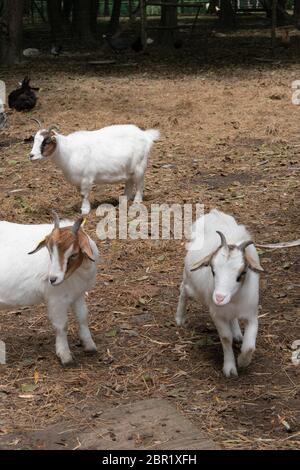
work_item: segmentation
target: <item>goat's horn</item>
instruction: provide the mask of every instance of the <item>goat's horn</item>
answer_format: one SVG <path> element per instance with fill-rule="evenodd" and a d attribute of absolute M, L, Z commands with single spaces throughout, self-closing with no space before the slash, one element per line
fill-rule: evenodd
<path fill-rule="evenodd" d="M 221 239 L 221 246 L 226 247 L 227 247 L 227 243 L 226 239 L 224 235 L 221 231 L 216 231 L 220 237 Z"/>
<path fill-rule="evenodd" d="M 252 244 L 254 244 L 254 242 L 250 240 L 247 241 L 243 242 L 239 245 L 238 249 L 239 248 L 243 253 L 247 247 Z"/>
<path fill-rule="evenodd" d="M 74 224 L 72 228 L 72 233 L 76 236 L 84 220 L 84 217 L 80 217 Z"/>
<path fill-rule="evenodd" d="M 52 211 L 54 222 L 54 228 L 56 229 L 60 228 L 59 227 L 60 222 L 58 214 L 54 211 Z"/>
<path fill-rule="evenodd" d="M 39 126 L 39 127 L 41 130 L 42 126 L 41 122 L 37 119 L 36 118 L 32 118 L 29 120 L 36 122 Z"/>
<path fill-rule="evenodd" d="M 48 130 L 49 134 L 52 130 L 55 130 L 59 132 L 59 130 L 60 130 L 58 125 L 54 124 L 50 126 Z"/>

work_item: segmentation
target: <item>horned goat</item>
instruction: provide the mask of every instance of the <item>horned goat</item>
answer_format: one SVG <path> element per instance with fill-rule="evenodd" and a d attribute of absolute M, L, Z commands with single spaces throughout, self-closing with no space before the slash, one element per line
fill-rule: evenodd
<path fill-rule="evenodd" d="M 76 315 L 79 326 L 79 336 L 86 352 L 93 353 L 97 350 L 88 326 L 88 312 L 85 300 L 85 292 L 91 289 L 95 282 L 98 258 L 98 251 L 96 243 L 81 229 L 82 217 L 74 223 L 65 220 L 60 222 L 55 214 L 54 226 L 49 224 L 35 225 L 25 225 L 0 221 L 0 310 L 15 307 L 37 305 L 43 303 L 47 304 L 49 318 L 56 332 L 56 353 L 64 366 L 72 362 L 72 355 L 69 348 L 67 337 L 67 318 L 69 306 Z"/>
<path fill-rule="evenodd" d="M 200 218 L 193 225 L 191 238 L 185 260 L 185 265 L 178 306 L 175 318 L 178 325 L 183 325 L 185 320 L 187 302 L 188 298 L 194 298 L 208 307 L 212 319 L 217 329 L 222 344 L 224 355 L 224 362 L 223 371 L 226 377 L 238 375 L 232 345 L 233 339 L 242 342 L 241 351 L 238 358 L 238 367 L 245 367 L 250 364 L 255 347 L 258 327 L 259 275 L 263 270 L 260 264 L 258 255 L 248 232 L 243 225 L 238 225 L 233 217 L 217 210 L 213 210 Z M 245 322 L 245 330 L 243 336 L 240 328 L 239 319 Z"/>
<path fill-rule="evenodd" d="M 144 177 L 147 165 L 147 158 L 153 142 L 159 138 L 159 131 L 151 129 L 143 131 L 134 125 L 114 125 L 95 131 L 79 131 L 65 136 L 56 132 L 58 126 L 52 126 L 47 129 L 41 129 L 36 133 L 32 150 L 29 157 L 31 161 L 52 157 L 57 166 L 61 168 L 66 179 L 80 190 L 83 198 L 81 209 L 81 214 L 88 214 L 90 210 L 89 194 L 94 183 L 116 183 L 125 182 L 125 195 L 129 199 L 133 198 L 135 185 L 136 189 L 134 202 L 140 203 L 143 199 Z"/>

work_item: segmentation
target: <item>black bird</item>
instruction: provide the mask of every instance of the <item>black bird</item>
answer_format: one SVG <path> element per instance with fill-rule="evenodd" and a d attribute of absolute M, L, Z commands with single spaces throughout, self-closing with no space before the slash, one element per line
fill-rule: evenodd
<path fill-rule="evenodd" d="M 137 53 L 143 51 L 144 48 L 143 47 L 142 41 L 140 36 L 138 36 L 131 45 L 131 49 Z"/>
<path fill-rule="evenodd" d="M 133 40 L 129 38 L 122 38 L 119 36 L 115 37 L 110 35 L 105 35 L 104 33 L 103 37 L 114 52 L 119 53 L 130 49 L 137 53 L 142 52 L 144 49 L 141 38 L 141 36 L 138 36 Z M 152 44 L 153 40 L 150 38 L 147 39 L 147 44 Z"/>
<path fill-rule="evenodd" d="M 39 88 L 34 88 L 30 86 L 30 78 L 25 77 L 22 82 L 19 88 L 13 91 L 9 94 L 8 101 L 9 107 L 18 111 L 28 111 L 34 108 L 37 102 L 37 98 L 35 92 L 39 90 Z"/>
<path fill-rule="evenodd" d="M 128 38 L 115 37 L 110 35 L 104 34 L 103 37 L 106 41 L 112 50 L 116 53 L 120 53 L 127 50 L 131 48 L 131 40 Z"/>

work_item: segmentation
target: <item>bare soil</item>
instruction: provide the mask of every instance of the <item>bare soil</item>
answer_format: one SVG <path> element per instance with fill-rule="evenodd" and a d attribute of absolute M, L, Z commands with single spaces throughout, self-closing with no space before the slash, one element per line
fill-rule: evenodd
<path fill-rule="evenodd" d="M 9 92 L 25 74 L 31 74 L 34 85 L 40 87 L 38 106 L 29 114 L 9 114 L 9 128 L 1 133 L 0 176 L 1 219 L 19 222 L 48 222 L 53 208 L 63 217 L 77 217 L 81 198 L 74 188 L 65 182 L 60 170 L 56 169 L 50 159 L 34 165 L 27 159 L 31 146 L 22 142 L 36 130 L 29 118 L 35 116 L 47 124 L 58 123 L 63 133 L 85 128 L 94 129 L 115 123 L 134 123 L 144 128 L 159 127 L 163 136 L 152 151 L 146 176 L 145 203 L 204 203 L 206 212 L 215 206 L 233 215 L 250 229 L 256 242 L 278 242 L 299 238 L 299 108 L 291 103 L 291 82 L 300 78 L 298 38 L 294 37 L 290 50 L 278 49 L 274 58 L 270 56 L 268 30 L 250 42 L 246 32 L 238 42 L 237 36 L 211 37 L 209 58 L 204 63 L 201 37 L 192 50 L 187 47 L 171 53 L 163 52 L 159 55 L 150 46 L 148 55 L 116 56 L 117 65 L 92 67 L 87 61 L 99 59 L 97 54 L 39 58 L 11 70 L 0 70 Z M 191 304 L 186 328 L 176 328 L 174 320 L 185 252 L 185 241 L 116 241 L 97 241 L 102 260 L 95 289 L 89 294 L 90 326 L 100 353 L 94 357 L 86 357 L 79 345 L 74 322 L 70 317 L 69 339 L 78 365 L 64 370 L 54 355 L 54 337 L 44 306 L 1 312 L 0 337 L 7 345 L 8 363 L 0 368 L 0 435 L 14 447 L 18 447 L 18 433 L 43 430 L 62 421 L 81 431 L 100 425 L 95 410 L 101 411 L 145 398 L 165 398 L 199 429 L 223 448 L 246 449 L 300 449 L 300 415 L 299 368 L 291 363 L 291 343 L 300 338 L 299 283 L 299 247 L 275 251 L 261 250 L 261 262 L 267 273 L 261 277 L 260 326 L 255 357 L 249 368 L 241 372 L 238 379 L 227 379 L 221 374 L 222 354 L 219 339 L 206 310 L 195 303 Z M 96 240 L 95 228 L 99 220 L 94 209 L 102 202 L 115 200 L 123 190 L 121 185 L 96 187 L 92 195 L 93 207 L 85 229 Z M 281 419 L 288 421 L 292 432 L 288 432 Z M 110 58 L 107 50 L 101 57 Z"/>

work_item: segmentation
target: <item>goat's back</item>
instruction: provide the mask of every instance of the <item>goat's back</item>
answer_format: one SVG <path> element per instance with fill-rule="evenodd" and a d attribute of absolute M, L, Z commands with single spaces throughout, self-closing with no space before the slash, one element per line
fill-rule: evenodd
<path fill-rule="evenodd" d="M 216 209 L 214 209 L 198 219 L 193 225 L 190 241 L 187 246 L 188 250 L 195 251 L 195 250 L 203 257 L 217 249 L 220 244 L 220 237 L 217 233 L 217 231 L 221 231 L 225 236 L 228 244 L 237 244 L 237 245 L 243 241 L 250 240 L 251 236 L 244 225 L 239 225 L 233 217 Z"/>
<path fill-rule="evenodd" d="M 80 131 L 70 134 L 66 137 L 62 136 L 57 137 L 60 147 L 60 154 L 57 161 L 59 165 L 63 168 L 65 175 L 72 183 L 80 186 L 81 180 L 83 176 L 90 177 L 96 182 L 108 183 L 119 182 L 127 180 L 130 175 L 134 174 L 137 168 L 141 168 L 144 172 L 147 162 L 147 157 L 152 144 L 158 137 L 158 131 L 144 131 L 133 125 L 114 125 L 95 131 Z"/>

